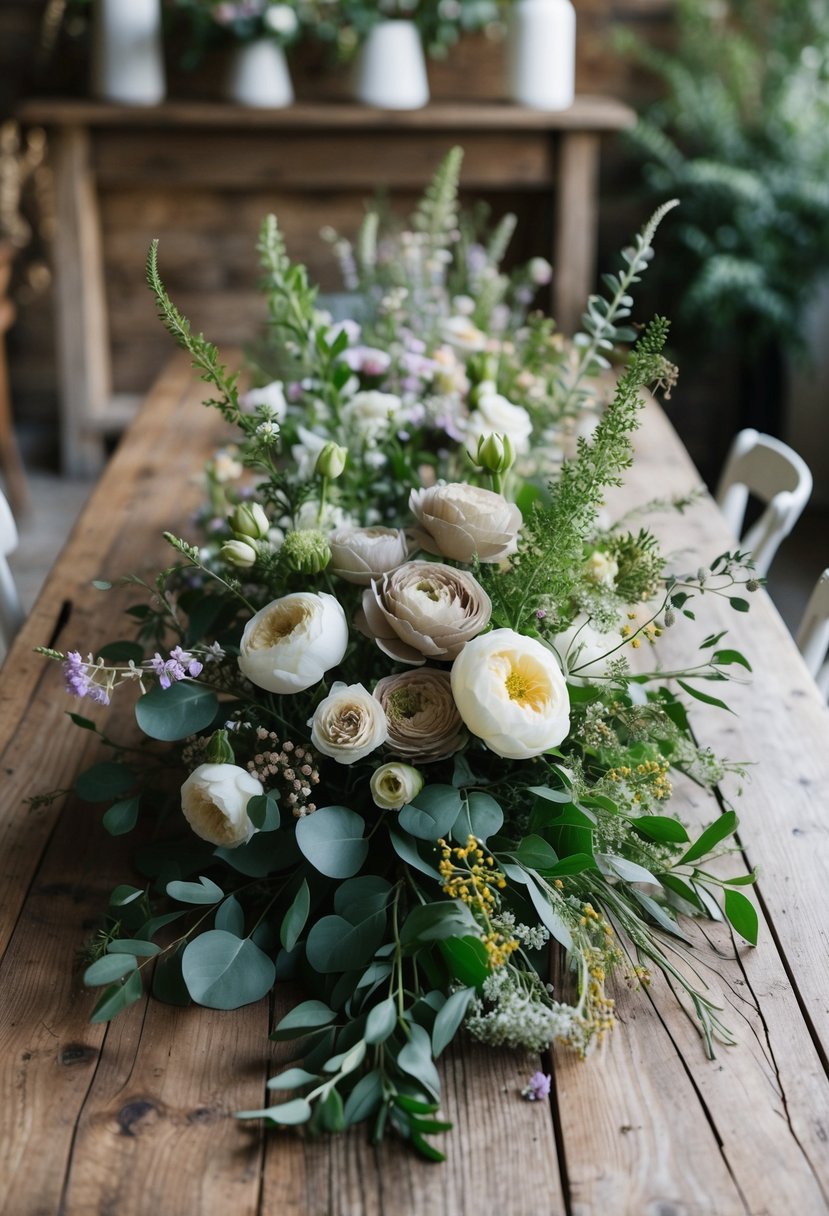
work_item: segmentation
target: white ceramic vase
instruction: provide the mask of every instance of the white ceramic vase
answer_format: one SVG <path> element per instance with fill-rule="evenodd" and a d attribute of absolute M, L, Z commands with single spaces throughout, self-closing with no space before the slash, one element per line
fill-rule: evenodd
<path fill-rule="evenodd" d="M 92 43 L 92 91 L 100 99 L 135 105 L 156 105 L 164 99 L 166 89 L 161 24 L 161 0 L 95 0 Z"/>
<path fill-rule="evenodd" d="M 273 108 L 286 108 L 294 102 L 294 93 L 286 56 L 282 47 L 270 37 L 239 44 L 232 51 L 225 83 L 225 95 L 227 99 L 250 107 Z"/>
<path fill-rule="evenodd" d="M 519 0 L 512 6 L 507 43 L 507 86 L 510 99 L 520 104 L 545 111 L 557 111 L 569 108 L 573 103 L 575 91 L 576 15 L 571 0 Z"/>
<path fill-rule="evenodd" d="M 357 71 L 356 92 L 358 99 L 365 104 L 387 109 L 406 110 L 422 108 L 429 102 L 429 88 L 423 44 L 418 29 L 412 21 L 391 19 L 379 23 L 372 28 L 361 50 Z"/>

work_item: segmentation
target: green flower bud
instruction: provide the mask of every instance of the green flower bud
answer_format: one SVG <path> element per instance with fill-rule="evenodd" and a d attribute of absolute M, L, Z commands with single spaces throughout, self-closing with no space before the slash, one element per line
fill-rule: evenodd
<path fill-rule="evenodd" d="M 236 506 L 230 517 L 230 527 L 238 537 L 243 538 L 263 539 L 267 536 L 270 528 L 270 523 L 262 507 L 257 503 L 244 503 Z"/>
<path fill-rule="evenodd" d="M 280 553 L 285 563 L 292 572 L 313 574 L 319 573 L 326 568 L 331 558 L 331 551 L 324 535 L 320 531 L 308 529 L 289 532 L 286 536 Z"/>
<path fill-rule="evenodd" d="M 493 474 L 500 474 L 509 470 L 515 462 L 515 450 L 512 442 L 507 434 L 503 434 L 491 432 L 480 437 L 475 459 L 475 463 L 481 468 Z"/>
<path fill-rule="evenodd" d="M 223 544 L 220 551 L 220 555 L 225 562 L 240 569 L 252 568 L 258 559 L 257 548 L 243 540 L 231 540 Z"/>
<path fill-rule="evenodd" d="M 332 441 L 328 441 L 320 452 L 315 467 L 316 474 L 330 480 L 338 478 L 342 473 L 346 464 L 348 453 L 347 449 L 338 445 Z"/>
<path fill-rule="evenodd" d="M 226 729 L 220 729 L 214 733 L 205 752 L 205 762 L 216 764 L 235 764 L 235 754 L 230 744 Z"/>

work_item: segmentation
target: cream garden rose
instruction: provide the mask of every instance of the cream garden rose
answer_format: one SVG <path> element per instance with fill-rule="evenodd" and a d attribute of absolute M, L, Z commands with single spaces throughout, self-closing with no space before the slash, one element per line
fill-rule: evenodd
<path fill-rule="evenodd" d="M 181 807 L 185 817 L 196 835 L 212 844 L 227 848 L 237 847 L 248 842 L 257 830 L 247 814 L 247 805 L 251 798 L 265 793 L 264 788 L 257 778 L 241 767 L 225 763 L 209 763 L 198 766 L 184 783 L 181 790 Z"/>
<path fill-rule="evenodd" d="M 373 637 L 380 649 L 390 657 L 403 663 L 420 664 L 426 659 L 449 660 L 456 658 L 466 643 L 486 628 L 491 615 L 491 600 L 472 574 L 441 564 L 422 561 L 408 562 L 377 580 L 363 593 L 362 610 L 356 621 L 357 626 L 366 636 Z"/>
<path fill-rule="evenodd" d="M 243 674 L 254 684 L 268 691 L 281 694 L 297 693 L 319 682 L 327 671 L 341 662 L 348 644 L 348 628 L 344 612 L 338 601 L 330 594 L 298 592 L 275 600 L 259 611 L 247 624 L 242 635 L 238 665 Z"/>
<path fill-rule="evenodd" d="M 328 696 L 319 705 L 309 723 L 311 727 L 311 741 L 318 751 L 344 765 L 350 765 L 364 758 L 386 741 L 388 732 L 385 714 L 377 700 L 360 684 L 347 685 L 337 681 Z"/>
<path fill-rule="evenodd" d="M 393 762 L 383 765 L 374 772 L 370 781 L 370 790 L 375 803 L 381 810 L 399 810 L 405 805 L 413 801 L 422 790 L 424 783 L 424 778 L 414 767 L 400 762 Z"/>
<path fill-rule="evenodd" d="M 530 759 L 561 743 L 569 729 L 569 699 L 566 684 L 555 655 L 540 642 L 503 627 L 469 641 L 454 663 L 451 672 L 451 686 L 457 708 L 466 726 L 496 754 L 509 759 Z"/>
<path fill-rule="evenodd" d="M 381 527 L 338 529 L 328 537 L 331 554 L 330 568 L 335 575 L 351 583 L 368 586 L 373 578 L 378 578 L 406 561 L 409 553 L 409 544 L 404 530 Z"/>
<path fill-rule="evenodd" d="M 427 535 L 421 539 L 422 546 L 429 551 L 460 562 L 470 562 L 477 556 L 481 562 L 497 562 L 515 551 L 522 518 L 519 508 L 505 499 L 502 495 L 486 489 L 462 483 L 453 483 L 412 491 L 408 506 Z"/>

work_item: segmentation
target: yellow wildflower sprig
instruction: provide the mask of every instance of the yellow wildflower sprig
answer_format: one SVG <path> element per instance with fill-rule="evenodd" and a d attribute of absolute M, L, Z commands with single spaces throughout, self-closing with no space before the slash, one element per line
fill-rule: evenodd
<path fill-rule="evenodd" d="M 486 949 L 491 969 L 502 966 L 519 946 L 518 940 L 507 937 L 493 926 L 491 916 L 499 906 L 498 892 L 506 887 L 506 879 L 492 856 L 486 854 L 475 837 L 470 834 L 465 845 L 452 847 L 443 838 L 438 841 L 441 851 L 439 870 L 443 883 L 443 891 L 451 898 L 461 900 L 482 923 L 484 930 L 483 943 Z"/>

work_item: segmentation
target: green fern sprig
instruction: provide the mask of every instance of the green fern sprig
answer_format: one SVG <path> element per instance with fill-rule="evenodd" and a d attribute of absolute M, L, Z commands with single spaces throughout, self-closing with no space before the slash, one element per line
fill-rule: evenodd
<path fill-rule="evenodd" d="M 440 165 L 432 181 L 426 190 L 414 214 L 413 223 L 415 230 L 426 235 L 430 250 L 436 250 L 446 243 L 449 234 L 458 224 L 458 197 L 460 173 L 463 159 L 463 149 L 457 146 L 451 149 Z"/>

